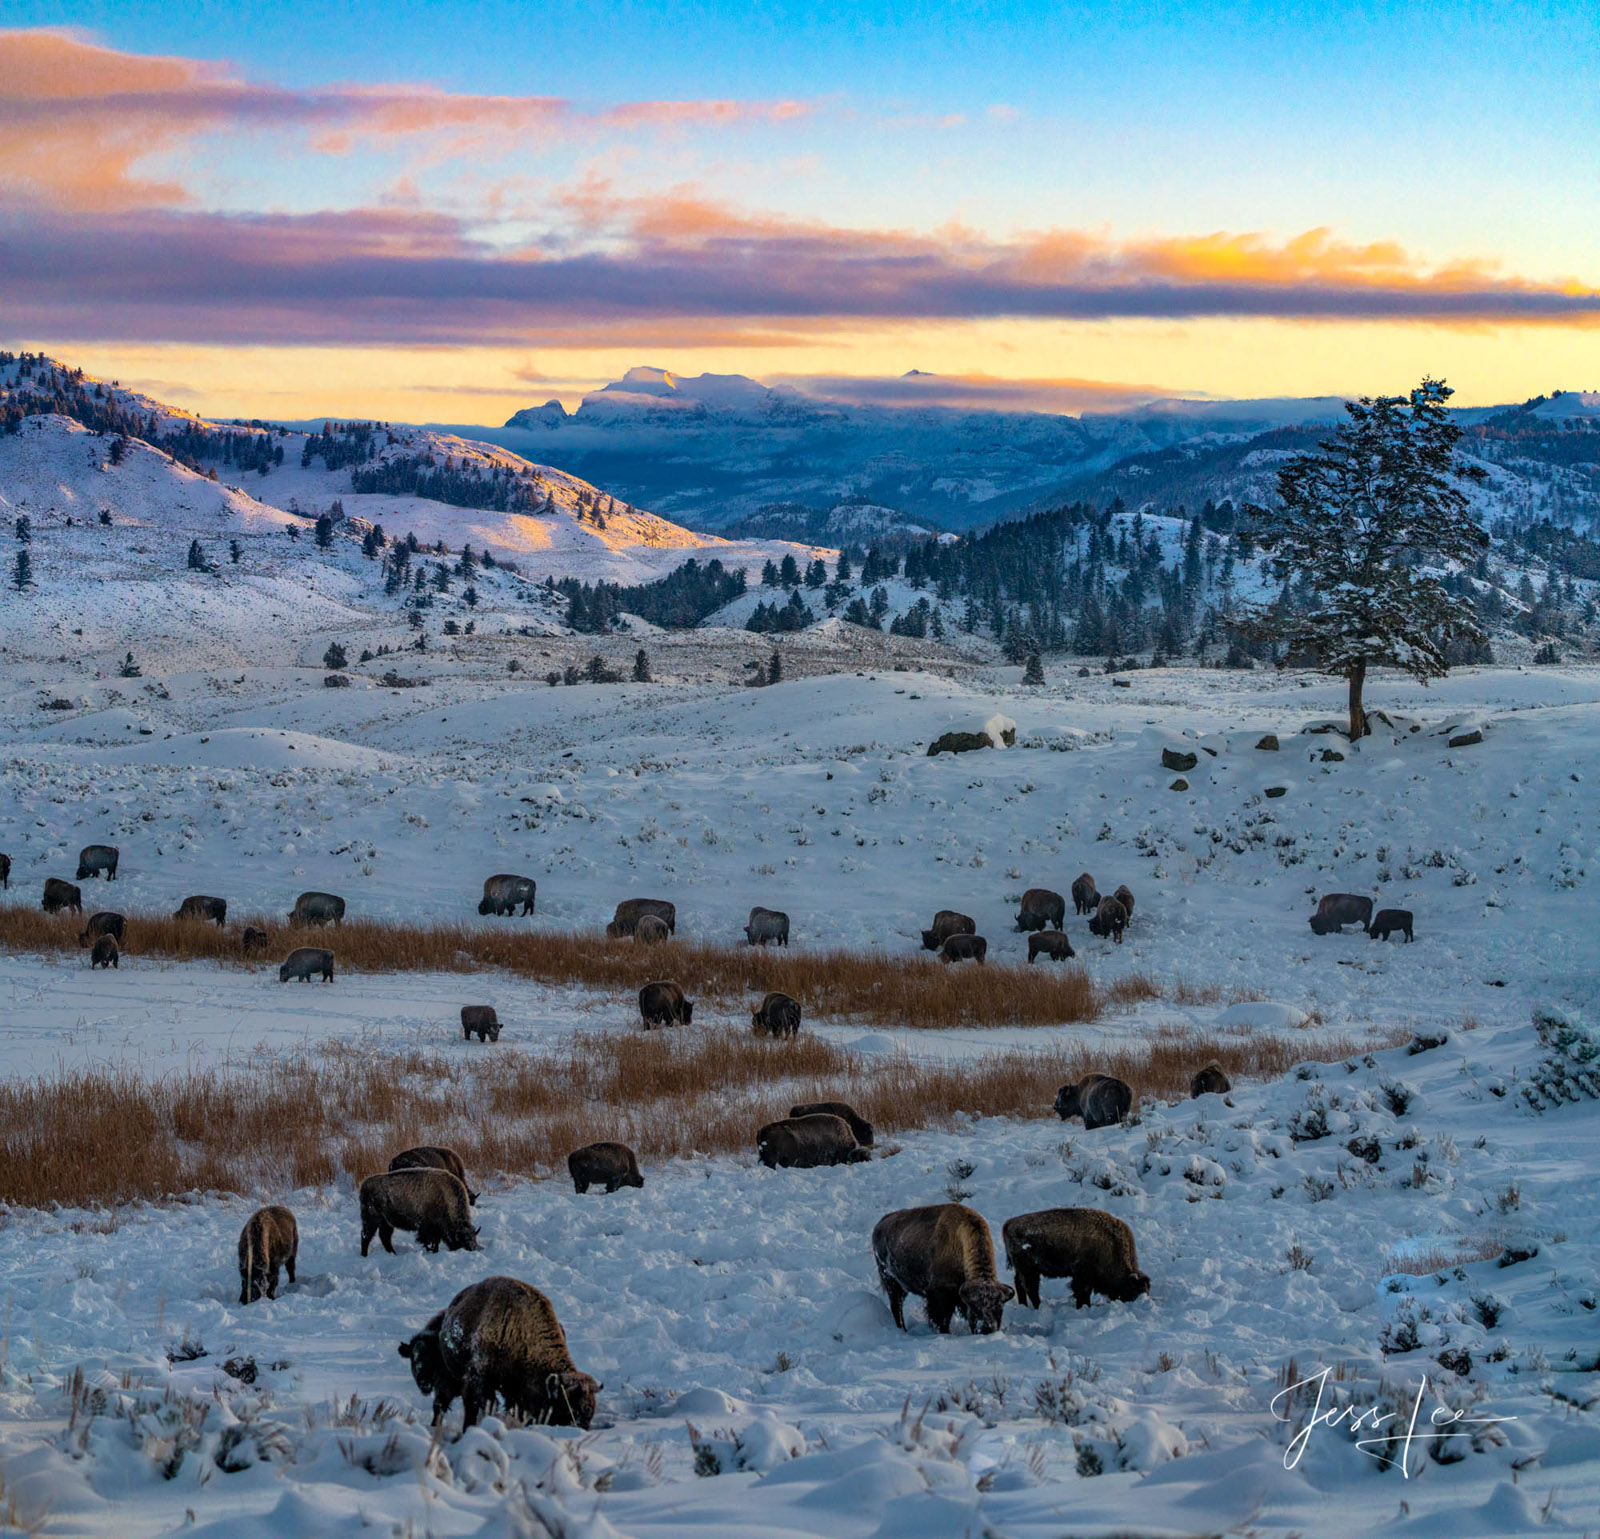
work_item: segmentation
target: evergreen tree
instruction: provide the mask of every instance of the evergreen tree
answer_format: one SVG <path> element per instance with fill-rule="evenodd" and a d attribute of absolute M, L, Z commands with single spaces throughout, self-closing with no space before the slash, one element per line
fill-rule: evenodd
<path fill-rule="evenodd" d="M 230 539 L 229 546 L 230 561 L 234 564 L 240 564 L 242 557 L 242 549 L 237 539 Z"/>
<path fill-rule="evenodd" d="M 339 643 L 335 642 L 329 645 L 323 656 L 323 666 L 330 671 L 343 670 L 347 665 L 347 655 L 345 650 Z"/>
<path fill-rule="evenodd" d="M 1356 740 L 1368 731 L 1362 691 L 1371 666 L 1397 666 L 1424 684 L 1448 672 L 1445 650 L 1453 637 L 1482 642 L 1484 634 L 1469 600 L 1450 593 L 1435 572 L 1441 565 L 1474 563 L 1489 544 L 1486 532 L 1473 520 L 1458 479 L 1482 479 L 1484 472 L 1457 459 L 1454 450 L 1462 430 L 1447 416 L 1446 403 L 1452 392 L 1442 381 L 1426 379 L 1406 396 L 1367 398 L 1346 405 L 1348 420 L 1313 452 L 1297 456 L 1281 468 L 1275 505 L 1252 511 L 1255 536 L 1275 576 L 1296 582 L 1312 596 L 1308 608 L 1278 604 L 1250 616 L 1255 634 L 1287 643 L 1290 653 L 1310 658 L 1320 672 L 1347 680 L 1350 738 Z"/>
<path fill-rule="evenodd" d="M 779 586 L 779 580 L 778 568 L 769 558 L 764 564 L 762 572 L 762 585 L 769 588 Z"/>
<path fill-rule="evenodd" d="M 23 546 L 16 551 L 12 579 L 13 586 L 19 592 L 23 591 L 33 584 L 30 552 Z"/>
<path fill-rule="evenodd" d="M 332 546 L 333 520 L 329 514 L 324 513 L 317 518 L 315 526 L 315 542 L 320 549 L 328 549 Z"/>
<path fill-rule="evenodd" d="M 642 647 L 636 651 L 634 660 L 632 677 L 635 682 L 642 683 L 651 683 L 652 679 L 647 652 Z"/>
<path fill-rule="evenodd" d="M 1022 682 L 1026 685 L 1033 686 L 1042 686 L 1046 683 L 1046 679 L 1040 655 L 1036 652 L 1031 652 L 1027 658 L 1026 667 Z"/>
<path fill-rule="evenodd" d="M 775 649 L 771 656 L 767 671 L 766 681 L 768 685 L 774 685 L 782 681 L 783 674 L 780 654 Z"/>
<path fill-rule="evenodd" d="M 126 435 L 119 433 L 112 441 L 108 454 L 108 463 L 114 467 L 120 465 L 123 461 L 127 452 L 128 442 Z"/>
<path fill-rule="evenodd" d="M 784 556 L 779 570 L 779 584 L 786 589 L 796 588 L 800 582 L 800 575 L 797 563 L 793 554 L 789 553 Z"/>
<path fill-rule="evenodd" d="M 841 549 L 835 571 L 835 581 L 842 584 L 850 581 L 852 577 L 852 569 L 848 551 Z"/>
<path fill-rule="evenodd" d="M 823 588 L 827 582 L 827 573 L 825 564 L 820 558 L 814 560 L 808 565 L 805 576 L 805 584 L 808 588 L 815 589 Z"/>
<path fill-rule="evenodd" d="M 463 598 L 468 607 L 476 608 L 479 596 L 475 586 L 469 583 L 463 594 Z"/>
<path fill-rule="evenodd" d="M 31 520 L 28 515 L 19 515 L 15 521 L 15 536 L 18 541 L 24 544 L 31 543 L 32 531 Z"/>
<path fill-rule="evenodd" d="M 190 570 L 205 572 L 209 570 L 201 544 L 198 538 L 193 538 L 189 547 L 187 555 L 187 565 Z"/>

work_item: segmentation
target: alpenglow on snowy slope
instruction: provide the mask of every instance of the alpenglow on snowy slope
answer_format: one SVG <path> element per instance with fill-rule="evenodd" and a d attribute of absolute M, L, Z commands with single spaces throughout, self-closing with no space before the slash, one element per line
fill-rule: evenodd
<path fill-rule="evenodd" d="M 0 1527 L 40 1535 L 358 1536 L 1058 1539 L 1064 1535 L 1581 1535 L 1600 1528 L 1600 904 L 1599 544 L 1569 504 L 1521 495 L 1544 475 L 1421 390 L 1384 408 L 1146 438 L 1008 505 L 982 528 L 853 479 L 856 451 L 889 423 L 857 410 L 833 480 L 712 516 L 686 493 L 650 510 L 638 486 L 675 476 L 811 419 L 727 384 L 690 409 L 706 435 L 672 473 L 656 440 L 614 485 L 562 435 L 686 432 L 630 393 L 509 432 L 326 418 L 314 424 L 211 420 L 34 352 L 1 353 L 0 844 Z M 1384 443 L 1395 464 L 1430 430 L 1456 459 L 1406 488 L 1425 508 L 1393 551 L 1329 514 L 1285 537 L 1306 457 Z M 1584 408 L 1562 416 L 1559 470 L 1562 495 L 1586 496 L 1600 438 Z M 1290 554 L 1312 538 L 1325 565 L 1364 551 L 1378 576 L 1334 601 Z M 1365 604 L 1359 682 L 1319 635 Z"/>

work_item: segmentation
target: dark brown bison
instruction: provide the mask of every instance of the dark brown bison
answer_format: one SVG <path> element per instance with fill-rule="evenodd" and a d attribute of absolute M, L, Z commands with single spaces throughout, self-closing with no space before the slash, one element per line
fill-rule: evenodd
<path fill-rule="evenodd" d="M 591 1185 L 602 1185 L 606 1194 L 612 1194 L 622 1187 L 643 1188 L 644 1180 L 639 1170 L 636 1157 L 631 1148 L 619 1142 L 598 1142 L 573 1151 L 568 1158 L 568 1169 L 577 1193 L 585 1194 Z"/>
<path fill-rule="evenodd" d="M 1128 1115 L 1132 1106 L 1132 1089 L 1118 1078 L 1091 1072 L 1076 1084 L 1065 1085 L 1060 1088 L 1054 1103 L 1054 1109 L 1063 1121 L 1075 1116 L 1082 1117 L 1086 1131 L 1118 1123 Z"/>
<path fill-rule="evenodd" d="M 858 1115 L 850 1104 L 834 1101 L 805 1103 L 792 1106 L 789 1113 L 790 1119 L 822 1114 L 840 1117 L 848 1124 L 857 1143 L 870 1149 L 874 1142 L 874 1130 L 872 1124 Z"/>
<path fill-rule="evenodd" d="M 119 949 L 116 941 L 110 934 L 103 934 L 95 941 L 91 954 L 91 968 L 119 968 Z"/>
<path fill-rule="evenodd" d="M 633 937 L 636 945 L 656 945 L 665 943 L 671 938 L 665 922 L 659 916 L 647 914 L 641 917 L 635 927 Z"/>
<path fill-rule="evenodd" d="M 469 1041 L 476 1034 L 480 1042 L 498 1042 L 501 1028 L 495 1008 L 487 1005 L 467 1005 L 461 1007 L 460 1016 L 464 1038 Z"/>
<path fill-rule="evenodd" d="M 940 960 L 947 964 L 968 960 L 982 963 L 986 960 L 987 942 L 985 937 L 969 934 L 954 934 L 947 937 L 940 952 Z"/>
<path fill-rule="evenodd" d="M 641 1019 L 646 1029 L 659 1026 L 687 1025 L 692 1022 L 693 1002 L 686 999 L 681 988 L 675 983 L 668 981 L 658 981 L 647 984 L 640 990 L 639 999 Z"/>
<path fill-rule="evenodd" d="M 1121 945 L 1123 931 L 1127 922 L 1127 912 L 1123 904 L 1115 897 L 1101 898 L 1094 915 L 1089 921 L 1090 933 L 1101 938 L 1113 938 L 1117 944 Z"/>
<path fill-rule="evenodd" d="M 829 1113 L 813 1113 L 767 1124 L 757 1131 L 757 1149 L 759 1160 L 769 1168 L 814 1168 L 871 1160 L 870 1152 L 859 1145 L 849 1123 L 843 1118 Z"/>
<path fill-rule="evenodd" d="M 1196 1097 L 1207 1094 L 1226 1094 L 1231 1088 L 1231 1084 L 1226 1074 L 1214 1060 L 1195 1073 L 1191 1080 L 1191 1096 Z"/>
<path fill-rule="evenodd" d="M 1400 909 L 1384 909 L 1377 912 L 1371 923 L 1368 933 L 1372 939 L 1387 941 L 1393 933 L 1400 932 L 1408 943 L 1414 941 L 1412 911 Z"/>
<path fill-rule="evenodd" d="M 109 935 L 120 944 L 124 940 L 125 926 L 125 916 L 120 913 L 108 911 L 99 911 L 90 916 L 78 938 L 80 946 L 90 945 L 102 935 Z"/>
<path fill-rule="evenodd" d="M 299 896 L 293 909 L 288 916 L 289 923 L 299 926 L 321 926 L 331 922 L 337 925 L 342 924 L 346 906 L 343 898 L 329 893 L 308 891 Z"/>
<path fill-rule="evenodd" d="M 797 1036 L 802 1017 L 801 1005 L 789 995 L 778 992 L 768 992 L 752 1013 L 752 1027 L 757 1033 L 779 1038 Z"/>
<path fill-rule="evenodd" d="M 1134 896 L 1125 883 L 1117 887 L 1112 895 L 1123 906 L 1126 916 L 1126 922 L 1130 922 L 1134 911 L 1135 903 Z"/>
<path fill-rule="evenodd" d="M 1092 913 L 1098 905 L 1099 897 L 1094 879 L 1085 871 L 1072 883 L 1071 890 L 1076 915 L 1082 915 Z"/>
<path fill-rule="evenodd" d="M 1360 924 L 1364 930 L 1369 930 L 1374 905 L 1370 897 L 1351 894 L 1329 894 L 1322 898 L 1315 913 L 1308 922 L 1314 933 L 1320 936 L 1339 931 L 1346 924 Z"/>
<path fill-rule="evenodd" d="M 334 977 L 334 952 L 323 948 L 302 947 L 294 949 L 280 966 L 280 983 L 295 979 L 309 982 L 313 976 L 319 976 L 326 982 L 332 982 Z"/>
<path fill-rule="evenodd" d="M 241 950 L 246 954 L 253 954 L 265 951 L 268 943 L 268 937 L 265 931 L 255 926 L 247 926 L 241 934 Z"/>
<path fill-rule="evenodd" d="M 438 1427 L 455 1398 L 463 1399 L 464 1431 L 498 1400 L 506 1410 L 545 1424 L 590 1428 L 601 1384 L 574 1366 L 563 1331 L 548 1298 L 530 1285 L 506 1276 L 492 1276 L 463 1289 L 412 1338 L 399 1344 L 398 1353 L 409 1361 L 417 1388 L 433 1399 L 433 1424 Z"/>
<path fill-rule="evenodd" d="M 532 915 L 535 908 L 536 886 L 534 879 L 510 874 L 499 874 L 485 880 L 478 912 L 481 916 L 515 914 L 520 903 L 522 916 Z"/>
<path fill-rule="evenodd" d="M 1060 894 L 1048 889 L 1029 889 L 1022 895 L 1016 927 L 1019 932 L 1039 931 L 1051 926 L 1059 931 L 1064 928 L 1065 901 Z"/>
<path fill-rule="evenodd" d="M 976 923 L 970 916 L 952 910 L 940 910 L 934 917 L 932 927 L 921 932 L 923 950 L 936 951 L 941 949 L 946 939 L 955 934 L 976 934 Z"/>
<path fill-rule="evenodd" d="M 435 1253 L 442 1242 L 450 1251 L 478 1249 L 476 1228 L 470 1223 L 470 1199 L 465 1183 L 446 1170 L 437 1168 L 411 1168 L 370 1176 L 360 1183 L 361 1254 L 366 1257 L 372 1237 L 376 1235 L 386 1251 L 393 1254 L 392 1236 L 395 1230 L 415 1232 L 421 1248 Z"/>
<path fill-rule="evenodd" d="M 178 920 L 191 920 L 212 921 L 219 927 L 226 927 L 227 901 L 222 898 L 200 895 L 192 895 L 185 898 L 173 917 Z"/>
<path fill-rule="evenodd" d="M 47 878 L 44 883 L 43 894 L 41 906 L 46 913 L 55 913 L 65 909 L 82 914 L 81 890 L 76 886 L 59 878 Z"/>
<path fill-rule="evenodd" d="M 1113 1215 L 1090 1208 L 1053 1208 L 1016 1216 L 1003 1224 L 1002 1235 L 1006 1260 L 1013 1272 L 1018 1300 L 1027 1307 L 1040 1308 L 1039 1280 L 1043 1277 L 1070 1277 L 1075 1307 L 1087 1308 L 1095 1291 L 1114 1301 L 1131 1302 L 1150 1291 L 1150 1278 L 1139 1269 L 1134 1238 L 1128 1224 Z"/>
<path fill-rule="evenodd" d="M 297 1222 L 292 1212 L 286 1207 L 275 1205 L 258 1209 L 247 1221 L 240 1234 L 237 1247 L 238 1264 L 241 1286 L 239 1304 L 247 1305 L 261 1298 L 275 1299 L 280 1268 L 285 1270 L 290 1284 L 295 1283 L 298 1246 Z"/>
<path fill-rule="evenodd" d="M 675 934 L 675 905 L 665 900 L 641 898 L 626 900 L 617 905 L 613 919 L 606 927 L 607 938 L 620 938 L 632 936 L 640 918 L 647 914 L 652 914 L 664 921 L 670 934 Z"/>
<path fill-rule="evenodd" d="M 1063 931 L 1043 931 L 1030 934 L 1028 941 L 1028 958 L 1031 965 L 1040 955 L 1059 961 L 1073 958 L 1076 954 Z"/>
<path fill-rule="evenodd" d="M 0 889 L 9 890 L 9 878 L 11 871 L 11 858 L 8 854 L 0 853 Z"/>
<path fill-rule="evenodd" d="M 79 881 L 103 875 L 108 882 L 116 879 L 120 851 L 117 847 L 106 845 L 90 845 L 81 849 L 75 879 Z"/>
<path fill-rule="evenodd" d="M 464 1163 L 458 1153 L 447 1146 L 416 1146 L 400 1152 L 391 1158 L 388 1168 L 390 1172 L 408 1169 L 441 1169 L 449 1172 L 467 1188 L 469 1204 L 475 1204 L 479 1195 L 469 1188 Z"/>
<path fill-rule="evenodd" d="M 897 1326 L 906 1330 L 902 1305 L 908 1293 L 924 1297 L 929 1321 L 939 1333 L 947 1334 L 958 1309 L 973 1334 L 988 1334 L 1001 1329 L 1004 1305 L 1015 1296 L 1013 1288 L 997 1281 L 992 1239 L 988 1225 L 977 1212 L 956 1202 L 890 1212 L 873 1229 L 872 1244 L 881 1282 Z"/>
<path fill-rule="evenodd" d="M 787 948 L 789 943 L 790 921 L 787 913 L 757 906 L 751 909 L 745 929 L 748 945 L 765 945 L 774 943 Z"/>

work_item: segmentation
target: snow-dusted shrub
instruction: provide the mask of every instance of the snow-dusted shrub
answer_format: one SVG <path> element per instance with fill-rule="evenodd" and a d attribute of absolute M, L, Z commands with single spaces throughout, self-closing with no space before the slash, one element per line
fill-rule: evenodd
<path fill-rule="evenodd" d="M 1537 1007 L 1533 1013 L 1533 1025 L 1546 1054 L 1532 1069 L 1521 1091 L 1526 1103 L 1537 1112 L 1545 1112 L 1564 1102 L 1600 1098 L 1600 1036 L 1578 1016 L 1553 1007 Z"/>

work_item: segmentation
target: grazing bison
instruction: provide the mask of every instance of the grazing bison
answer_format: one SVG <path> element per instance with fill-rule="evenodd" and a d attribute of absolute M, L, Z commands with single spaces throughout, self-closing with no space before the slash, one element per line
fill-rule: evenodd
<path fill-rule="evenodd" d="M 1086 1131 L 1115 1124 L 1123 1120 L 1131 1111 L 1132 1095 L 1130 1087 L 1118 1078 L 1091 1072 L 1076 1084 L 1065 1085 L 1060 1088 L 1054 1103 L 1054 1109 L 1063 1121 L 1075 1116 L 1082 1117 Z"/>
<path fill-rule="evenodd" d="M 191 920 L 212 921 L 220 928 L 226 925 L 227 901 L 222 898 L 200 895 L 192 895 L 185 898 L 173 917 L 178 920 Z"/>
<path fill-rule="evenodd" d="M 923 950 L 936 951 L 941 949 L 946 939 L 955 934 L 976 934 L 976 923 L 970 916 L 952 910 L 942 910 L 935 914 L 932 927 L 921 932 Z"/>
<path fill-rule="evenodd" d="M 665 921 L 670 935 L 675 933 L 675 905 L 665 900 L 644 898 L 625 900 L 617 905 L 613 919 L 607 926 L 605 934 L 609 938 L 620 938 L 632 936 L 640 918 L 647 914 L 651 914 Z"/>
<path fill-rule="evenodd" d="M 777 1038 L 797 1036 L 802 1017 L 801 1005 L 789 995 L 779 992 L 768 992 L 752 1013 L 752 1026 L 756 1032 Z"/>
<path fill-rule="evenodd" d="M 1195 1073 L 1191 1080 L 1191 1095 L 1196 1098 L 1206 1094 L 1225 1094 L 1231 1090 L 1231 1083 L 1219 1064 L 1214 1061 Z"/>
<path fill-rule="evenodd" d="M 634 929 L 634 940 L 636 945 L 652 945 L 663 944 L 669 940 L 670 934 L 664 921 L 655 915 L 643 915 Z"/>
<path fill-rule="evenodd" d="M 974 1335 L 999 1331 L 1005 1304 L 1015 1296 L 1013 1288 L 997 1281 L 991 1233 L 985 1220 L 973 1210 L 956 1202 L 890 1212 L 873 1229 L 872 1244 L 881 1282 L 897 1326 L 906 1330 L 902 1305 L 908 1293 L 924 1297 L 929 1321 L 939 1333 L 947 1334 L 958 1309 Z"/>
<path fill-rule="evenodd" d="M 1060 894 L 1048 889 L 1029 889 L 1022 895 L 1016 927 L 1019 932 L 1039 931 L 1051 926 L 1058 930 L 1064 929 L 1065 901 Z"/>
<path fill-rule="evenodd" d="M 1128 1225 L 1113 1215 L 1091 1208 L 1055 1208 L 1019 1215 L 1006 1221 L 1001 1232 L 1008 1266 L 1012 1267 L 1018 1300 L 1030 1308 L 1040 1308 L 1039 1280 L 1043 1277 L 1070 1277 L 1075 1307 L 1087 1308 L 1095 1291 L 1118 1302 L 1131 1302 L 1150 1291 L 1150 1278 L 1139 1269 L 1134 1238 Z"/>
<path fill-rule="evenodd" d="M 874 1142 L 874 1130 L 872 1124 L 860 1116 L 847 1103 L 829 1101 L 825 1102 L 799 1104 L 791 1107 L 788 1116 L 792 1119 L 824 1114 L 839 1117 L 848 1124 L 857 1143 L 863 1147 L 870 1148 Z"/>
<path fill-rule="evenodd" d="M 1320 936 L 1340 931 L 1344 925 L 1352 923 L 1361 925 L 1364 930 L 1370 930 L 1373 907 L 1372 898 L 1353 894 L 1329 894 L 1322 898 L 1315 913 L 1308 921 L 1314 933 Z"/>
<path fill-rule="evenodd" d="M 480 915 L 514 915 L 520 903 L 522 916 L 532 915 L 535 907 L 536 885 L 534 879 L 510 874 L 498 874 L 484 881 L 482 898 L 477 908 Z"/>
<path fill-rule="evenodd" d="M 577 1193 L 585 1194 L 591 1185 L 602 1185 L 606 1194 L 612 1194 L 623 1186 L 641 1188 L 645 1185 L 634 1152 L 627 1145 L 617 1142 L 598 1142 L 572 1152 L 568 1158 L 568 1168 Z"/>
<path fill-rule="evenodd" d="M 1047 931 L 1030 934 L 1028 941 L 1028 958 L 1031 965 L 1041 954 L 1052 960 L 1060 961 L 1072 958 L 1076 955 L 1069 940 L 1062 931 Z"/>
<path fill-rule="evenodd" d="M 465 1431 L 498 1399 L 508 1411 L 544 1424 L 589 1428 L 595 1415 L 597 1393 L 603 1386 L 573 1365 L 562 1328 L 547 1297 L 532 1286 L 508 1276 L 491 1276 L 458 1292 L 445 1310 L 434 1315 L 417 1335 L 399 1344 L 398 1353 L 409 1361 L 418 1390 L 433 1398 L 433 1424 L 438 1427 L 455 1398 L 462 1398 Z"/>
<path fill-rule="evenodd" d="M 360 1184 L 361 1254 L 366 1257 L 372 1237 L 376 1234 L 385 1250 L 393 1254 L 392 1238 L 394 1230 L 415 1231 L 420 1247 L 435 1253 L 442 1242 L 450 1250 L 478 1250 L 477 1229 L 472 1226 L 469 1213 L 470 1199 L 465 1183 L 447 1170 L 436 1168 L 409 1168 L 366 1177 Z"/>
<path fill-rule="evenodd" d="M 107 881 L 116 880 L 120 849 L 107 845 L 88 845 L 81 850 L 75 879 L 79 881 L 103 875 Z"/>
<path fill-rule="evenodd" d="M 42 902 L 42 909 L 48 913 L 55 913 L 65 909 L 82 914 L 81 892 L 78 887 L 59 878 L 47 878 L 44 883 Z"/>
<path fill-rule="evenodd" d="M 766 1124 L 757 1131 L 757 1152 L 761 1162 L 769 1168 L 811 1168 L 865 1162 L 871 1159 L 870 1151 L 860 1146 L 849 1123 L 842 1117 L 827 1113 L 811 1113 Z"/>
<path fill-rule="evenodd" d="M 308 982 L 315 975 L 320 975 L 324 982 L 332 982 L 334 977 L 334 952 L 322 948 L 302 947 L 294 949 L 280 966 L 280 983 L 295 979 Z"/>
<path fill-rule="evenodd" d="M 109 935 L 120 944 L 124 938 L 125 926 L 125 916 L 120 913 L 108 911 L 100 911 L 93 914 L 88 920 L 78 939 L 80 946 L 89 945 L 103 935 Z"/>
<path fill-rule="evenodd" d="M 1112 895 L 1124 908 L 1127 918 L 1125 922 L 1130 922 L 1135 906 L 1134 896 L 1125 883 L 1117 887 Z"/>
<path fill-rule="evenodd" d="M 91 955 L 91 968 L 119 968 L 119 950 L 116 940 L 110 934 L 103 934 L 95 941 Z"/>
<path fill-rule="evenodd" d="M 1113 938 L 1117 944 L 1121 945 L 1123 931 L 1127 922 L 1127 911 L 1121 901 L 1114 897 L 1101 898 L 1094 915 L 1089 921 L 1090 934 L 1103 938 Z"/>
<path fill-rule="evenodd" d="M 9 890 L 9 878 L 11 870 L 11 857 L 7 854 L 0 853 L 0 889 Z"/>
<path fill-rule="evenodd" d="M 1413 915 L 1411 911 L 1400 909 L 1384 909 L 1377 912 L 1368 931 L 1370 938 L 1387 941 L 1392 933 L 1397 931 L 1403 934 L 1407 943 L 1413 942 Z"/>
<path fill-rule="evenodd" d="M 411 1169 L 440 1169 L 449 1172 L 467 1188 L 469 1204 L 475 1204 L 479 1195 L 468 1187 L 464 1163 L 457 1152 L 445 1146 L 417 1146 L 403 1151 L 391 1158 L 388 1168 L 390 1172 Z"/>
<path fill-rule="evenodd" d="M 274 1205 L 259 1209 L 248 1220 L 240 1233 L 237 1250 L 241 1287 L 239 1303 L 245 1306 L 263 1297 L 275 1299 L 280 1268 L 286 1271 L 289 1284 L 295 1283 L 298 1246 L 297 1222 L 291 1211 L 284 1206 Z"/>
<path fill-rule="evenodd" d="M 1089 873 L 1085 872 L 1072 882 L 1071 890 L 1075 912 L 1078 916 L 1093 913 L 1099 902 L 1099 897 L 1094 879 Z"/>
<path fill-rule="evenodd" d="M 345 899 L 336 895 L 308 890 L 299 896 L 293 909 L 288 916 L 289 923 L 300 926 L 321 926 L 330 922 L 340 926 L 345 913 Z"/>
<path fill-rule="evenodd" d="M 764 945 L 775 943 L 784 947 L 788 947 L 790 923 L 787 913 L 757 906 L 751 909 L 745 930 L 749 945 Z"/>
<path fill-rule="evenodd" d="M 265 950 L 268 943 L 268 937 L 265 931 L 255 926 L 247 926 L 244 930 L 241 937 L 241 950 L 247 954 L 257 953 Z"/>
<path fill-rule="evenodd" d="M 969 934 L 955 934 L 946 938 L 940 953 L 940 960 L 947 964 L 968 960 L 984 963 L 986 956 L 987 942 L 985 937 Z"/>
<path fill-rule="evenodd" d="M 641 1018 L 645 1029 L 657 1026 L 688 1025 L 692 1022 L 693 1002 L 686 999 L 680 987 L 675 983 L 668 981 L 657 981 L 646 985 L 640 990 L 639 1001 Z"/>
<path fill-rule="evenodd" d="M 461 1007 L 460 1016 L 465 1041 L 471 1040 L 475 1033 L 480 1042 L 495 1042 L 499 1040 L 501 1027 L 494 1007 L 485 1005 L 468 1005 Z"/>

